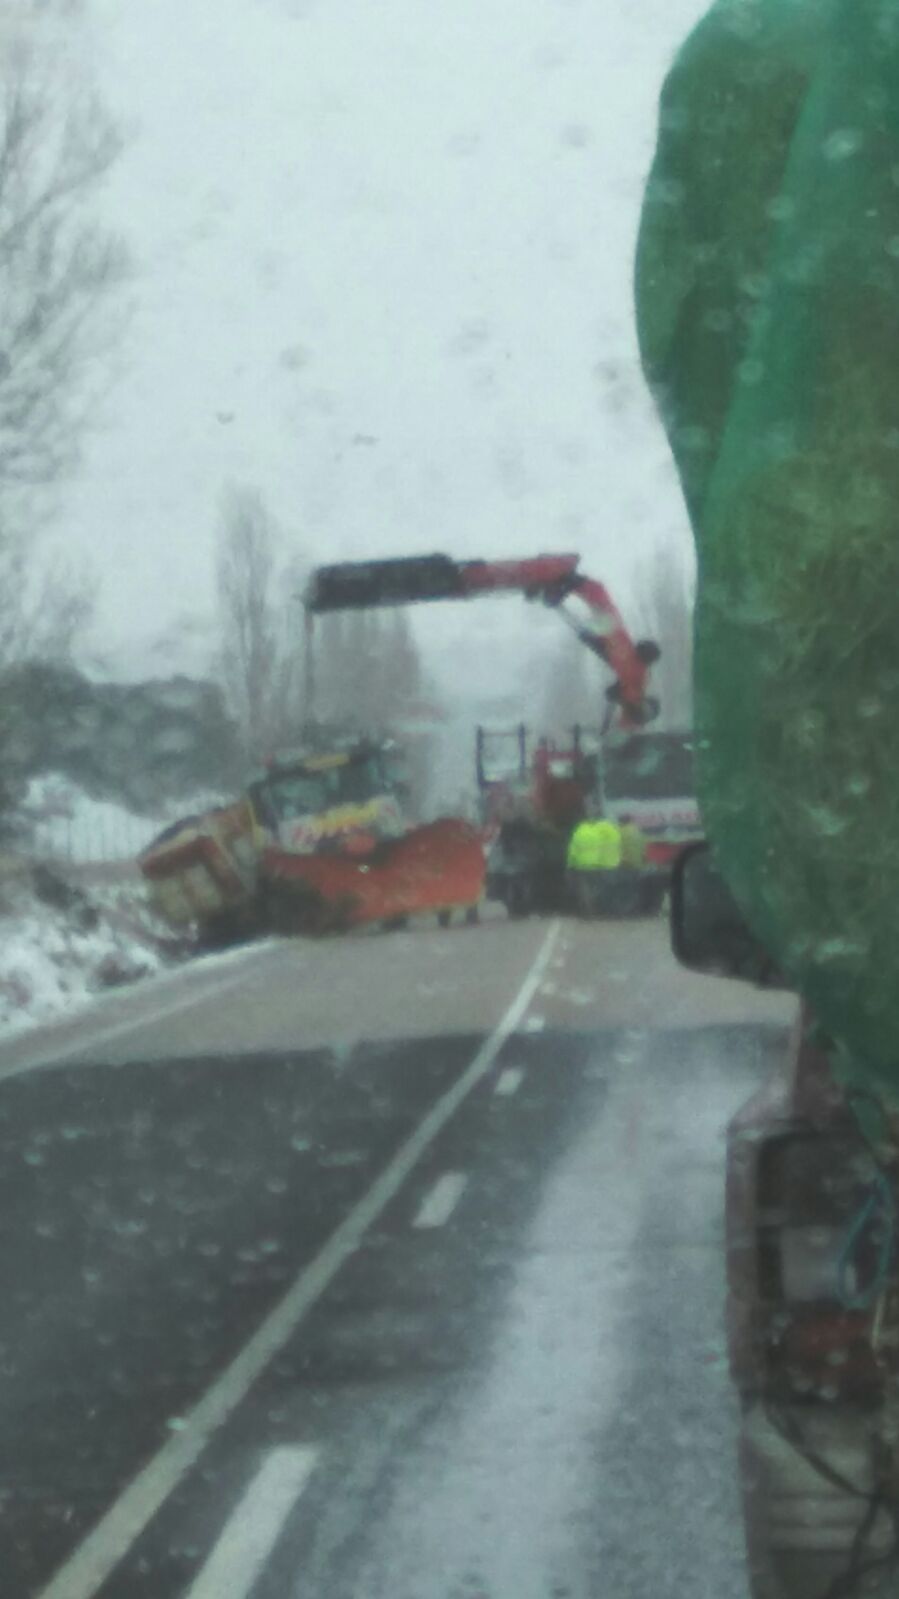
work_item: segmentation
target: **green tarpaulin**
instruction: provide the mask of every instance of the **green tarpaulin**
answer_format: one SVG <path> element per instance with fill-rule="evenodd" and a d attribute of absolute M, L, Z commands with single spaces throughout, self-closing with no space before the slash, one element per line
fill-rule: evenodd
<path fill-rule="evenodd" d="M 637 263 L 638 321 L 644 364 L 672 442 L 696 538 L 700 570 L 696 649 L 698 770 L 706 824 L 735 893 L 772 952 L 792 974 L 863 1077 L 899 1099 L 899 0 L 719 0 L 679 53 L 663 90 L 656 157 L 646 194 Z"/>

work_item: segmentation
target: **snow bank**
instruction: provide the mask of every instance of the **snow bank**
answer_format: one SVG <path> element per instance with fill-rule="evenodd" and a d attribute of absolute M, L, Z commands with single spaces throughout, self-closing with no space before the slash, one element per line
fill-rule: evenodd
<path fill-rule="evenodd" d="M 140 885 L 88 896 L 48 876 L 36 876 L 5 884 L 0 902 L 0 1035 L 4 1036 L 56 1018 L 80 1006 L 104 990 L 150 975 L 160 969 L 164 959 L 150 912 L 142 901 Z M 46 895 L 57 896 L 58 903 L 49 903 Z"/>

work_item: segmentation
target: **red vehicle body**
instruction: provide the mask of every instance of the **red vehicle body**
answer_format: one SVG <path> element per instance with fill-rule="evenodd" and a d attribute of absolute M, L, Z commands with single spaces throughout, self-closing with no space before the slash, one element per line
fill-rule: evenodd
<path fill-rule="evenodd" d="M 899 1147 L 899 1126 L 882 1123 L 878 1145 L 870 1145 L 803 1016 L 781 1073 L 739 1113 L 729 1129 L 727 1175 L 728 1334 L 731 1370 L 741 1399 L 741 1469 L 752 1599 L 831 1599 L 838 1595 L 896 1592 L 899 1485 L 895 1454 L 899 1372 L 899 1291 L 894 1256 L 884 1269 L 897 1198 L 895 1160 Z"/>
<path fill-rule="evenodd" d="M 268 848 L 262 856 L 262 875 L 267 886 L 271 925 L 291 930 L 299 924 L 313 931 L 343 931 L 365 924 L 402 924 L 409 916 L 433 910 L 445 925 L 454 909 L 465 910 L 469 920 L 475 920 L 484 889 L 485 864 L 483 846 L 478 832 L 463 820 L 446 818 L 416 827 L 400 837 L 375 843 L 363 853 L 297 853 Z"/>
<path fill-rule="evenodd" d="M 899 1120 L 873 1098 L 841 1087 L 813 1017 L 803 1007 L 775 1074 L 735 1117 L 728 1130 L 726 1180 L 727 1316 L 730 1369 L 741 1405 L 740 1460 L 751 1599 L 853 1599 L 857 1595 L 895 1595 L 899 1587 L 899 1264 L 896 1245 L 899 1208 Z M 700 942 L 690 939 L 684 880 L 692 863 L 686 856 L 674 878 L 672 925 L 675 954 L 692 968 L 780 983 L 767 958 L 716 887 Z"/>
<path fill-rule="evenodd" d="M 512 728 L 487 728 L 479 726 L 476 730 L 476 773 L 482 820 L 488 834 L 495 835 L 504 822 L 524 816 L 536 818 L 554 827 L 571 829 L 584 815 L 587 800 L 597 783 L 596 758 L 581 748 L 580 728 L 573 729 L 571 741 L 562 748 L 551 738 L 541 737 L 536 740 L 524 723 Z"/>

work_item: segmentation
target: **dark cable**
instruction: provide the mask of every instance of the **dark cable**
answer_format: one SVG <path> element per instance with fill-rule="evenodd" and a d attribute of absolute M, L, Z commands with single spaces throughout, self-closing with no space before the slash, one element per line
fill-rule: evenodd
<path fill-rule="evenodd" d="M 886 1571 L 899 1562 L 899 1505 L 888 1496 L 891 1458 L 885 1447 L 874 1492 L 863 1490 L 829 1465 L 808 1443 L 795 1419 L 769 1403 L 764 1407 L 770 1423 L 779 1434 L 823 1480 L 840 1492 L 865 1503 L 866 1509 L 855 1535 L 846 1569 L 837 1575 L 820 1599 L 851 1599 L 859 1590 L 859 1584 L 879 1571 Z M 886 1511 L 893 1524 L 893 1540 L 891 1548 L 881 1555 L 864 1562 L 865 1547 L 881 1511 Z"/>

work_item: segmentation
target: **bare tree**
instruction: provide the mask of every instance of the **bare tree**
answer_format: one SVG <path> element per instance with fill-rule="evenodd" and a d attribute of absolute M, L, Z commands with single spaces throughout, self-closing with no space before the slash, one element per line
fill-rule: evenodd
<path fill-rule="evenodd" d="M 407 611 L 398 608 L 391 613 L 385 639 L 382 685 L 383 715 L 386 723 L 408 711 L 425 693 L 424 673 L 416 642 Z"/>
<path fill-rule="evenodd" d="M 638 571 L 637 580 L 636 632 L 654 640 L 660 647 L 661 655 L 652 672 L 652 690 L 661 701 L 661 714 L 656 726 L 660 729 L 687 729 L 692 725 L 693 709 L 692 680 L 692 636 L 695 584 L 690 567 L 674 545 L 659 545 Z"/>
<path fill-rule="evenodd" d="M 41 569 L 32 546 L 23 538 L 0 538 L 0 672 L 29 659 L 58 662 L 70 661 L 92 618 L 94 607 L 94 586 L 90 573 L 64 560 Z"/>
<path fill-rule="evenodd" d="M 564 741 L 576 723 L 591 727 L 599 727 L 604 721 L 607 705 L 605 691 L 610 681 L 608 672 L 571 632 L 560 632 L 548 665 L 545 685 L 541 731 Z"/>
<path fill-rule="evenodd" d="M 420 657 L 407 614 L 399 608 L 388 611 L 368 610 L 322 617 L 316 623 L 317 708 L 323 719 L 365 732 L 385 732 L 401 727 L 404 719 L 428 692 Z"/>
<path fill-rule="evenodd" d="M 0 665 L 58 643 L 86 613 L 87 587 L 67 580 L 59 567 L 50 583 L 42 580 L 38 539 L 50 507 L 50 493 L 77 463 L 81 441 L 97 407 L 103 364 L 97 357 L 107 354 L 114 331 L 115 291 L 126 272 L 123 247 L 96 216 L 98 192 L 121 148 L 118 133 L 92 91 L 73 82 L 42 19 L 69 9 L 62 0 L 26 0 L 17 14 L 17 25 L 0 29 Z"/>
<path fill-rule="evenodd" d="M 314 618 L 313 627 L 313 646 L 315 666 L 315 700 L 313 711 L 316 718 L 328 723 L 341 723 L 350 720 L 353 688 L 348 639 L 350 617 L 343 611 Z"/>
<path fill-rule="evenodd" d="M 301 563 L 297 557 L 285 565 L 278 561 L 280 537 L 259 489 L 239 485 L 230 487 L 224 496 L 219 531 L 217 571 L 219 652 L 218 663 L 230 710 L 239 727 L 246 757 L 256 761 L 299 734 L 302 719 L 302 665 L 301 622 L 298 596 L 302 586 Z"/>

